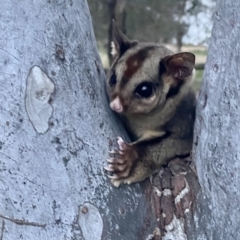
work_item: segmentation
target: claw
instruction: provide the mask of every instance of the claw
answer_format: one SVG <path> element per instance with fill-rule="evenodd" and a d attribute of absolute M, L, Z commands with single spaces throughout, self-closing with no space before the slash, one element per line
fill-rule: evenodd
<path fill-rule="evenodd" d="M 116 180 L 120 178 L 116 175 L 114 175 L 110 176 L 112 175 L 107 175 L 110 179 L 113 179 Z"/>
<path fill-rule="evenodd" d="M 117 137 L 117 142 L 119 146 L 119 149 L 122 150 L 123 150 L 123 144 L 124 142 L 122 138 L 121 137 Z"/>
<path fill-rule="evenodd" d="M 117 142 L 119 146 L 119 149 L 122 151 L 126 149 L 126 144 L 121 137 L 117 137 Z"/>
<path fill-rule="evenodd" d="M 123 152 L 119 150 L 115 151 L 117 150 L 112 150 L 108 152 L 110 153 L 109 154 L 114 156 L 123 155 Z"/>
<path fill-rule="evenodd" d="M 121 151 L 117 150 L 113 150 L 109 151 L 109 154 L 114 154 L 112 155 L 117 154 L 123 153 Z"/>
<path fill-rule="evenodd" d="M 107 162 L 111 164 L 116 164 L 121 165 L 125 163 L 125 161 L 120 158 L 110 158 L 106 160 L 108 161 Z"/>
<path fill-rule="evenodd" d="M 137 154 L 135 150 L 129 144 L 125 143 L 123 139 L 121 137 L 117 137 L 117 139 L 118 149 L 109 151 L 109 157 L 107 160 L 107 166 L 104 166 L 104 169 L 106 172 L 107 177 L 111 179 L 112 184 L 117 187 L 122 183 L 123 183 L 126 178 L 129 177 L 130 171 L 132 167 L 133 161 L 135 161 L 136 158 L 137 160 Z M 129 184 L 131 183 L 129 182 L 125 182 Z"/>
<path fill-rule="evenodd" d="M 111 158 L 107 159 L 107 162 L 112 163 L 114 163 L 114 158 Z"/>
<path fill-rule="evenodd" d="M 107 171 L 112 172 L 113 170 L 112 166 L 110 165 L 106 166 L 104 166 L 104 169 Z"/>
<path fill-rule="evenodd" d="M 123 140 L 119 135 L 117 138 L 117 141 L 123 141 Z"/>
<path fill-rule="evenodd" d="M 123 182 L 120 180 L 116 180 L 112 179 L 111 181 L 113 185 L 114 186 L 118 188 L 121 184 Z"/>

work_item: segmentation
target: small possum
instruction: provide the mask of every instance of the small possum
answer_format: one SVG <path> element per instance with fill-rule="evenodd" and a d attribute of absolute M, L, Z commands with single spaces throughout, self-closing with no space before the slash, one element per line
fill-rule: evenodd
<path fill-rule="evenodd" d="M 111 156 L 107 161 L 108 165 L 104 168 L 109 174 L 112 184 L 117 187 L 123 183 L 129 184 L 142 181 L 153 174 L 158 172 L 160 168 L 174 158 L 188 156 L 191 150 L 193 141 L 193 131 L 195 116 L 196 97 L 192 88 L 191 84 L 195 76 L 195 55 L 189 52 L 179 53 L 175 54 L 164 46 L 152 43 L 140 43 L 136 41 L 131 41 L 113 24 L 113 40 L 117 55 L 108 73 L 106 85 L 111 109 L 119 114 L 130 136 L 132 143 L 125 143 L 119 136 L 118 141 L 119 149 L 110 152 Z"/>

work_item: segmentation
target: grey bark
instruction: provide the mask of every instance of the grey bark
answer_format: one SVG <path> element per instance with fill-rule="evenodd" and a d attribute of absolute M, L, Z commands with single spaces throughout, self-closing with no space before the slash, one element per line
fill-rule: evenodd
<path fill-rule="evenodd" d="M 145 238 L 153 229 L 152 220 L 147 217 L 151 212 L 150 204 L 145 196 L 142 188 L 137 184 L 131 187 L 125 186 L 115 190 L 111 185 L 102 170 L 109 151 L 113 146 L 113 139 L 120 134 L 128 140 L 126 135 L 109 109 L 104 90 L 105 77 L 97 51 L 89 11 L 86 1 L 35 1 L 29 0 L 23 1 L 13 0 L 2 2 L 1 8 L 0 65 L 0 172 L 0 239 L 24 239 L 28 240 L 41 239 L 57 240 L 62 239 L 83 239 L 87 240 L 108 239 L 138 239 Z"/>
<path fill-rule="evenodd" d="M 195 217 L 195 232 L 193 231 L 196 238 L 190 238 L 188 239 L 231 240 L 240 239 L 240 190 L 240 177 L 239 173 L 240 167 L 240 133 L 239 129 L 240 115 L 239 107 L 240 105 L 240 82 L 239 84 L 240 74 L 239 66 L 240 60 L 240 49 L 239 45 L 240 33 L 240 17 L 239 13 L 240 7 L 240 2 L 233 0 L 218 0 L 215 14 L 214 15 L 214 23 L 207 61 L 205 66 L 204 79 L 197 107 L 197 117 L 195 127 L 195 132 L 194 157 L 202 191 L 198 196 Z"/>

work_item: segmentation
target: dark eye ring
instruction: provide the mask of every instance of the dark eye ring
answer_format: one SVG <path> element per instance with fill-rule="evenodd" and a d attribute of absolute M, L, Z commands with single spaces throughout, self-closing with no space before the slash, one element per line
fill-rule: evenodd
<path fill-rule="evenodd" d="M 139 84 L 135 90 L 134 93 L 138 96 L 139 96 L 143 98 L 148 98 L 152 96 L 154 90 L 153 85 L 152 83 L 148 82 L 144 82 L 140 84 Z"/>
<path fill-rule="evenodd" d="M 110 78 L 109 81 L 110 86 L 114 86 L 116 83 L 116 75 L 117 74 L 113 73 Z"/>

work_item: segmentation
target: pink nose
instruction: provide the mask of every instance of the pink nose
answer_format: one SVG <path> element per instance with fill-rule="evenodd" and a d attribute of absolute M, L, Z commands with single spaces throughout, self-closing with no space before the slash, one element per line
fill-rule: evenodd
<path fill-rule="evenodd" d="M 111 100 L 110 105 L 111 109 L 119 113 L 123 111 L 123 106 L 122 105 L 119 97 L 117 97 L 112 101 Z"/>

